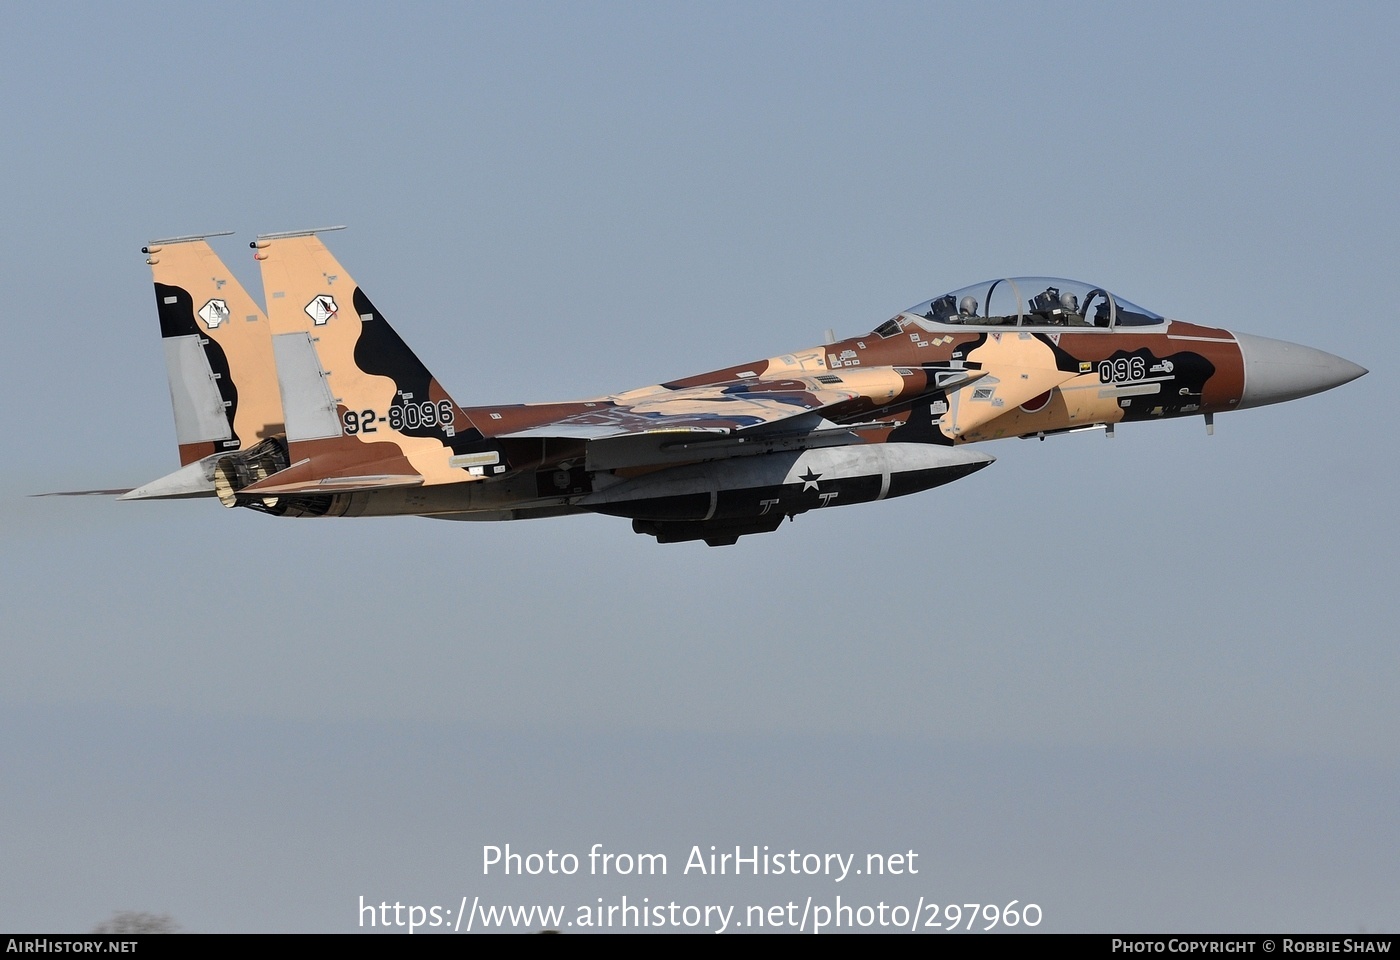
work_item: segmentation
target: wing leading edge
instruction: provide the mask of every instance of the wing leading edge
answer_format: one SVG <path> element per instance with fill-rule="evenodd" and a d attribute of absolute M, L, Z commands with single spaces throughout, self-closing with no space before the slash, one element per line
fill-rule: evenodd
<path fill-rule="evenodd" d="M 661 389 L 623 403 L 616 402 L 528 429 L 498 435 L 500 439 L 587 440 L 587 465 L 589 470 L 607 470 L 771 451 L 775 444 L 797 443 L 821 433 L 820 446 L 860 442 L 849 425 L 964 387 L 986 375 L 983 371 L 890 367 L 874 367 L 837 374 L 769 380 L 757 378 L 676 389 Z"/>

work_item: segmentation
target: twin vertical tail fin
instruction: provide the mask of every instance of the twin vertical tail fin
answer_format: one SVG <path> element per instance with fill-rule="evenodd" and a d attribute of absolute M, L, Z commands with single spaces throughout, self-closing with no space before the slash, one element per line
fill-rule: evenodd
<path fill-rule="evenodd" d="M 284 432 L 280 398 L 273 363 L 271 336 L 267 317 L 212 250 L 203 235 L 155 241 L 143 249 L 151 266 L 182 466 L 215 454 L 246 449 L 265 439 Z"/>
<path fill-rule="evenodd" d="M 210 247 L 206 238 L 226 233 L 159 239 L 142 248 L 151 266 L 182 469 L 127 493 L 123 499 L 172 498 L 215 494 L 216 463 L 228 458 L 247 459 L 256 463 L 286 463 L 279 438 L 285 431 L 281 400 L 275 371 L 270 326 L 266 315 Z"/>
<path fill-rule="evenodd" d="M 290 468 L 240 489 L 243 495 L 306 495 L 459 482 L 480 477 L 502 462 L 499 454 L 396 333 L 317 236 L 317 231 L 261 235 L 252 245 L 261 268 L 280 392 L 285 413 L 286 439 Z"/>
<path fill-rule="evenodd" d="M 246 506 L 275 514 L 319 515 L 331 509 L 333 495 L 483 479 L 507 470 L 498 445 L 487 440 L 396 333 L 312 231 L 260 236 L 252 245 L 261 267 L 267 313 L 261 310 L 208 245 L 205 235 L 154 241 L 144 249 L 153 272 L 182 468 L 125 495 L 129 499 L 217 495 L 226 506 Z"/>

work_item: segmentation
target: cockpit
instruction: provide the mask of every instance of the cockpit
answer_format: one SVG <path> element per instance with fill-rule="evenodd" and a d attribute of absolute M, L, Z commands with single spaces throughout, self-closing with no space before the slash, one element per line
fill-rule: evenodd
<path fill-rule="evenodd" d="M 1118 327 L 1155 325 L 1165 322 L 1165 318 L 1114 295 L 1102 287 L 1078 281 L 1043 277 L 998 278 L 956 290 L 911 307 L 876 330 L 881 336 L 895 335 L 909 321 L 918 321 L 922 327 L 931 324 L 967 326 L 1061 327 L 1111 330 Z"/>

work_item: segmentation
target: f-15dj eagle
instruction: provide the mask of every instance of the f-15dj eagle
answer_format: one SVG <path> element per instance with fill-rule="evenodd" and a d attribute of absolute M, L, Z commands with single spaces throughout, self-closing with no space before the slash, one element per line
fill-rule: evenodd
<path fill-rule="evenodd" d="M 613 395 L 574 402 L 462 407 L 452 399 L 318 238 L 324 230 L 262 235 L 251 245 L 260 264 L 267 310 L 260 309 L 201 236 L 155 241 L 143 249 L 152 267 L 182 469 L 124 494 L 123 500 L 215 496 L 225 505 L 291 517 L 416 515 L 458 520 L 505 520 L 591 512 L 631 518 L 634 530 L 667 542 L 699 540 L 722 546 L 807 511 L 916 493 L 964 477 L 994 460 L 966 444 L 1004 437 L 1027 437 L 1169 417 L 1203 416 L 1302 397 L 1346 383 L 1367 370 L 1314 348 L 1164 318 L 1091 284 L 1047 278 L 998 279 L 955 291 L 902 311 L 867 335 Z"/>

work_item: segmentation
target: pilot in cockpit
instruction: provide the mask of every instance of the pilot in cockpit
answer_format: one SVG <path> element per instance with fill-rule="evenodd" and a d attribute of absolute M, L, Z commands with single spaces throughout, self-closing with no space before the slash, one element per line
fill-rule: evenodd
<path fill-rule="evenodd" d="M 963 297 L 959 303 L 958 312 L 958 322 L 967 323 L 973 322 L 977 318 L 978 302 L 974 297 L 969 295 Z"/>
<path fill-rule="evenodd" d="M 1038 322 L 1053 325 L 1077 325 L 1085 323 L 1079 312 L 1079 304 L 1077 296 L 1069 291 L 1062 291 L 1052 286 L 1031 300 L 1030 306 L 1032 313 L 1038 318 Z"/>
<path fill-rule="evenodd" d="M 1069 291 L 1064 291 L 1060 297 L 1060 303 L 1065 315 L 1065 321 L 1067 325 L 1078 326 L 1087 326 L 1088 322 L 1080 312 L 1080 304 L 1077 295 Z"/>

